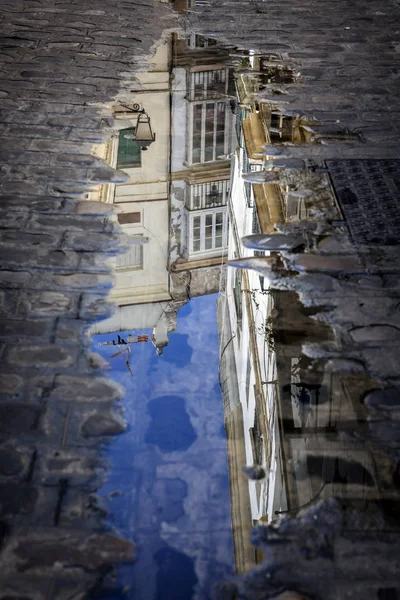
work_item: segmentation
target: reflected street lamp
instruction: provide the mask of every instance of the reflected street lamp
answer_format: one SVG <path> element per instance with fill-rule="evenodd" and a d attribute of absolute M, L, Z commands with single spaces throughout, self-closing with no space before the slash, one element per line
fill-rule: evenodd
<path fill-rule="evenodd" d="M 135 131 L 133 134 L 128 134 L 124 135 L 124 138 L 134 140 L 138 142 L 142 150 L 147 150 L 150 144 L 154 142 L 156 137 L 151 128 L 150 118 L 144 110 L 139 113 Z"/>

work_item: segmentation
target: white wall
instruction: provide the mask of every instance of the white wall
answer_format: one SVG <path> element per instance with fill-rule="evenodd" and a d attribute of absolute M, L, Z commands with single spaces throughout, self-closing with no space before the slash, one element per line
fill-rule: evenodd
<path fill-rule="evenodd" d="M 116 284 L 111 293 L 111 297 L 119 305 L 133 304 L 143 302 L 166 300 L 170 298 L 169 293 L 169 276 L 167 268 L 168 256 L 168 201 L 154 201 L 150 202 L 133 202 L 123 205 L 123 212 L 136 212 L 140 211 L 142 220 L 140 224 L 121 225 L 123 231 L 128 237 L 135 237 L 139 235 L 149 239 L 143 246 L 143 269 L 118 269 L 116 273 Z"/>
<path fill-rule="evenodd" d="M 237 333 L 232 342 L 235 356 L 239 396 L 243 411 L 243 432 L 245 445 L 247 464 L 252 465 L 255 461 L 249 429 L 254 426 L 254 418 L 256 406 L 254 387 L 256 380 L 253 355 L 251 349 L 250 330 L 253 325 L 255 332 L 256 359 L 259 363 L 261 381 L 273 381 L 276 377 L 275 356 L 269 347 L 264 333 L 265 323 L 272 309 L 271 297 L 261 291 L 259 276 L 255 271 L 247 271 L 248 283 L 248 290 L 254 291 L 254 301 L 247 290 L 241 292 L 242 318 L 242 327 L 238 324 L 234 296 L 234 290 L 236 269 L 230 267 L 227 276 L 227 295 L 232 333 Z M 274 385 L 262 385 L 264 403 L 266 407 L 267 425 L 269 432 L 269 451 L 272 458 L 269 465 L 264 464 L 267 468 L 268 475 L 262 482 L 248 481 L 252 520 L 258 520 L 263 516 L 272 521 L 276 507 L 276 476 L 277 468 L 276 457 L 279 450 L 277 435 L 276 389 Z M 238 249 L 240 257 L 253 256 L 254 252 L 244 247 L 240 242 L 240 238 L 252 232 L 253 209 L 248 207 L 241 175 L 242 169 L 241 150 L 233 157 L 232 172 L 231 211 L 233 218 L 230 224 L 230 231 L 228 253 L 230 259 L 235 258 Z M 240 247 L 236 248 L 236 238 L 238 238 Z M 248 366 L 250 360 L 250 377 L 248 377 Z M 242 290 L 246 289 L 243 280 Z M 247 308 L 250 303 L 251 309 Z"/>
<path fill-rule="evenodd" d="M 172 158 L 171 169 L 173 173 L 184 169 L 185 156 L 186 152 L 185 145 L 186 141 L 187 115 L 186 88 L 186 70 L 183 68 L 176 68 L 173 73 L 174 77 L 171 83 L 172 95 Z"/>

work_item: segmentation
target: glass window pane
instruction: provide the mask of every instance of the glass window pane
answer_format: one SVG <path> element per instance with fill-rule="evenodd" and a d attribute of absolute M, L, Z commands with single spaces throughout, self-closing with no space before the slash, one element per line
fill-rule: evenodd
<path fill-rule="evenodd" d="M 192 147 L 192 162 L 201 162 L 201 140 L 202 118 L 202 104 L 198 104 L 193 106 L 193 124 Z"/>
<path fill-rule="evenodd" d="M 141 149 L 139 143 L 132 139 L 127 139 L 125 135 L 134 135 L 136 129 L 132 128 L 124 129 L 119 132 L 119 136 L 117 160 L 117 168 L 130 167 L 141 167 Z"/>

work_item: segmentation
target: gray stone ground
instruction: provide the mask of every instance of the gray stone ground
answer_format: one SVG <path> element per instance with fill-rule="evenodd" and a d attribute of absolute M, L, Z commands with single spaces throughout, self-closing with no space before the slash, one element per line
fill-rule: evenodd
<path fill-rule="evenodd" d="M 366 2 L 352 2 L 348 0 L 332 0 L 328 2 L 293 0 L 283 3 L 278 0 L 210 0 L 211 7 L 197 13 L 191 13 L 188 18 L 190 27 L 240 48 L 255 50 L 263 54 L 280 53 L 296 73 L 301 73 L 302 82 L 288 87 L 288 99 L 283 98 L 280 107 L 283 112 L 307 115 L 322 121 L 329 127 L 342 127 L 361 134 L 363 141 L 359 143 L 323 146 L 309 146 L 305 154 L 303 147 L 292 151 L 293 155 L 336 158 L 398 158 L 399 102 L 400 36 L 399 32 L 400 8 L 398 3 L 370 0 Z M 273 84 L 267 96 L 272 97 Z"/>
<path fill-rule="evenodd" d="M 0 122 L 1 134 L 0 157 L 0 259 L 1 315 L 0 352 L 0 599 L 46 600 L 83 598 L 109 564 L 133 558 L 134 548 L 101 529 L 101 513 L 92 495 L 105 468 L 98 460 L 99 435 L 121 431 L 121 423 L 113 405 L 123 392 L 114 384 L 98 375 L 98 358 L 89 356 L 87 329 L 96 318 L 109 315 L 111 308 L 106 297 L 114 279 L 105 260 L 121 246 L 120 234 L 107 219 L 108 206 L 83 201 L 89 184 L 119 180 L 120 175 L 89 154 L 91 146 L 107 137 L 112 129 L 111 100 L 135 86 L 134 73 L 164 28 L 177 25 L 169 7 L 156 1 L 108 0 L 3 0 L 0 9 Z M 107 105 L 100 113 L 96 105 Z"/>
<path fill-rule="evenodd" d="M 98 375 L 96 357 L 89 358 L 89 342 L 86 331 L 94 319 L 110 314 L 106 293 L 113 281 L 105 260 L 120 247 L 120 236 L 107 220 L 104 207 L 81 200 L 90 183 L 119 180 L 120 175 L 89 155 L 91 145 L 106 138 L 112 128 L 110 102 L 119 93 L 135 86 L 133 75 L 143 56 L 165 28 L 177 25 L 169 7 L 158 2 L 123 0 L 15 0 L 1 3 L 0 82 L 1 143 L 0 206 L 1 319 L 0 474 L 0 600 L 69 600 L 83 598 L 107 565 L 132 558 L 133 550 L 127 543 L 101 531 L 101 513 L 92 495 L 103 471 L 98 461 L 99 433 L 120 430 L 120 419 L 113 420 L 114 403 L 122 391 Z M 339 123 L 364 135 L 362 144 L 321 147 L 314 152 L 319 157 L 398 158 L 398 108 L 399 6 L 374 0 L 364 4 L 343 0 L 322 2 L 244 2 L 229 0 L 190 20 L 205 33 L 223 38 L 230 43 L 263 51 L 285 52 L 302 73 L 305 81 L 292 92 L 295 99 L 285 111 L 305 112 L 328 123 Z M 247 581 L 248 597 L 269 597 L 275 590 L 263 592 L 268 572 L 261 570 L 259 580 Z M 100 114 L 96 105 L 110 105 Z M 355 548 L 346 547 L 350 557 Z"/>

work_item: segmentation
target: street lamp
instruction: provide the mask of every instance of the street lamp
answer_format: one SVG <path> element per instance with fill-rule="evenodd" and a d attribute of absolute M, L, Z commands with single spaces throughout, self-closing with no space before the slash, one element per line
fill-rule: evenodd
<path fill-rule="evenodd" d="M 123 138 L 134 140 L 138 142 L 142 150 L 147 150 L 151 143 L 155 141 L 155 134 L 152 130 L 150 120 L 150 118 L 144 110 L 139 113 L 137 122 L 135 130 L 133 134 L 125 134 Z"/>

